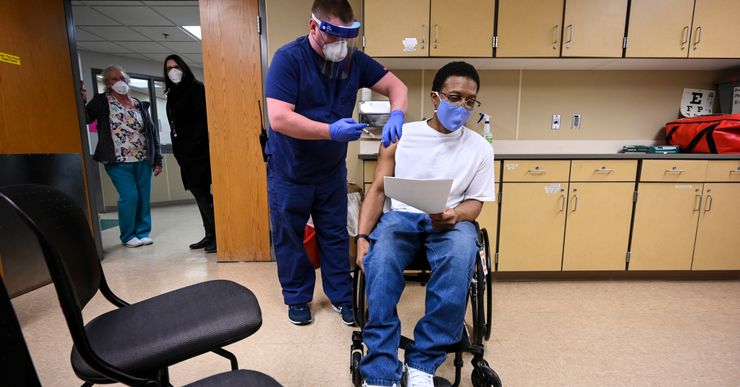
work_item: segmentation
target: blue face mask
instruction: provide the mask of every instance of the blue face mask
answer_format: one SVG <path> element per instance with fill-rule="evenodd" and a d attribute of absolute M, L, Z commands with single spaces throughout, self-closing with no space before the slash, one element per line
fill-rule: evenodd
<path fill-rule="evenodd" d="M 440 104 L 435 112 L 439 120 L 443 127 L 452 132 L 457 130 L 462 127 L 469 118 L 471 114 L 471 111 L 462 106 L 458 106 L 451 103 L 444 99 L 440 98 Z"/>

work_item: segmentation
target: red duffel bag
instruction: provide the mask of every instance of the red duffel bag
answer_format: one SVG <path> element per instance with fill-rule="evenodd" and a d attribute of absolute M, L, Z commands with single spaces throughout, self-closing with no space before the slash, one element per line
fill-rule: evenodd
<path fill-rule="evenodd" d="M 693 117 L 675 120 L 666 124 L 666 140 L 669 145 L 678 145 L 682 153 L 740 153 L 740 114 L 724 114 Z"/>

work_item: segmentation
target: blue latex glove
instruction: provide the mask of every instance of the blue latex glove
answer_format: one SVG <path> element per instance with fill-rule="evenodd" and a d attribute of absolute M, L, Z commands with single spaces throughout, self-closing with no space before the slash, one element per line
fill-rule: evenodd
<path fill-rule="evenodd" d="M 359 139 L 363 132 L 363 129 L 368 125 L 364 123 L 358 123 L 351 118 L 343 118 L 329 125 L 329 131 L 331 140 L 341 142 L 347 142 Z"/>
<path fill-rule="evenodd" d="M 387 147 L 392 143 L 394 143 L 401 139 L 402 133 L 402 127 L 404 123 L 404 113 L 400 110 L 395 110 L 390 113 L 390 117 L 384 126 L 382 132 L 382 142 L 385 147 Z"/>

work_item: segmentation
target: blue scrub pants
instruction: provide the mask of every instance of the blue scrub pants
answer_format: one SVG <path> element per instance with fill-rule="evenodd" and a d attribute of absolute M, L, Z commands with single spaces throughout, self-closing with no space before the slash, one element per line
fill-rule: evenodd
<path fill-rule="evenodd" d="M 281 284 L 285 304 L 290 305 L 312 302 L 315 282 L 315 271 L 303 247 L 304 229 L 310 214 L 313 218 L 319 250 L 323 288 L 330 301 L 335 305 L 350 304 L 352 300 L 352 282 L 350 274 L 348 234 L 346 229 L 347 209 L 346 171 L 327 182 L 319 184 L 305 184 L 297 183 L 272 170 L 268 163 L 268 199 L 272 228 L 272 236 L 277 263 L 279 280 Z"/>
<path fill-rule="evenodd" d="M 135 237 L 140 239 L 149 236 L 151 229 L 151 217 L 150 206 L 152 167 L 145 161 L 138 162 L 110 163 L 104 164 L 106 171 L 110 177 L 119 195 L 118 204 L 118 212 L 120 235 L 120 240 L 124 243 Z"/>
<path fill-rule="evenodd" d="M 414 330 L 414 343 L 405 352 L 405 361 L 408 366 L 431 374 L 443 363 L 447 355 L 445 347 L 459 342 L 462 336 L 468 291 L 472 277 L 477 249 L 475 225 L 470 222 L 458 222 L 451 230 L 443 231 L 433 229 L 428 214 L 392 211 L 382 215 L 378 224 L 370 236 L 370 250 L 363 259 L 366 282 L 368 319 L 363 330 L 363 338 L 368 350 L 360 365 L 360 370 L 367 384 L 385 386 L 400 385 L 403 367 L 398 358 L 398 348 L 400 343 L 401 325 L 396 308 L 405 286 L 403 271 L 411 262 L 419 249 L 426 247 L 426 255 L 431 268 L 431 276 L 426 288 L 425 314 L 418 322 Z"/>

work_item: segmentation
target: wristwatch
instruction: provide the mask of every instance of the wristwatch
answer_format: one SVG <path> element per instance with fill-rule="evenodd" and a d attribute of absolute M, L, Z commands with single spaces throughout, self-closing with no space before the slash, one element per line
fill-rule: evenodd
<path fill-rule="evenodd" d="M 369 243 L 370 239 L 368 234 L 357 234 L 356 238 L 359 239 L 364 239 L 368 241 Z"/>

